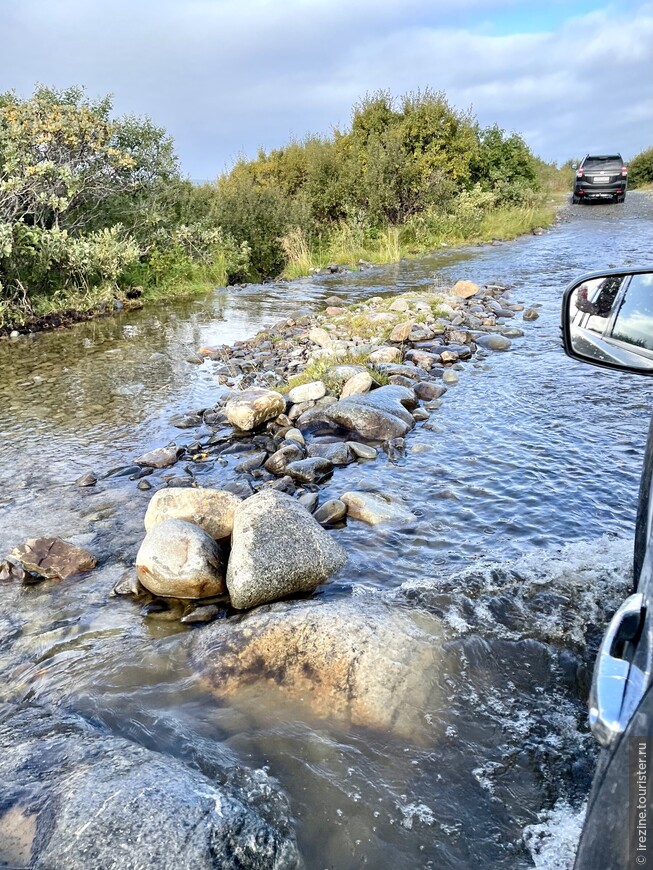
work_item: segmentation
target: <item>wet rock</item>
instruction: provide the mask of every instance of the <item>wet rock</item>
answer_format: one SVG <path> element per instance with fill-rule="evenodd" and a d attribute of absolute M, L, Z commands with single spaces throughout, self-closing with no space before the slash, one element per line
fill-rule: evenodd
<path fill-rule="evenodd" d="M 316 718 L 335 720 L 390 733 L 418 743 L 432 741 L 435 737 L 430 715 L 439 709 L 441 693 L 439 675 L 443 669 L 442 634 L 438 618 L 358 597 L 348 599 L 283 602 L 256 610 L 240 618 L 220 621 L 198 631 L 193 641 L 191 655 L 196 667 L 219 698 L 233 704 L 248 705 L 248 686 L 256 689 L 251 712 L 261 717 L 260 698 L 264 693 L 266 724 L 273 709 L 281 719 L 288 715 L 286 704 L 302 704 Z"/>
<path fill-rule="evenodd" d="M 10 552 L 9 557 L 19 563 L 30 573 L 49 579 L 66 579 L 72 576 L 89 571 L 97 566 L 97 558 L 87 550 L 73 545 L 57 537 L 45 537 L 37 539 L 30 539 Z"/>
<path fill-rule="evenodd" d="M 298 502 L 309 511 L 312 515 L 317 508 L 319 501 L 319 494 L 315 492 L 308 492 L 299 497 Z"/>
<path fill-rule="evenodd" d="M 90 487 L 96 485 L 98 479 L 94 472 L 91 471 L 86 473 L 80 477 L 76 481 L 76 485 L 80 487 Z"/>
<path fill-rule="evenodd" d="M 414 393 L 406 388 L 388 384 L 367 394 L 348 397 L 325 409 L 324 413 L 326 418 L 349 430 L 357 433 L 363 438 L 374 440 L 384 440 L 405 435 L 414 425 L 414 420 L 410 412 L 417 404 Z"/>
<path fill-rule="evenodd" d="M 293 480 L 289 475 L 286 475 L 265 485 L 267 489 L 290 495 L 294 494 L 297 489 Z"/>
<path fill-rule="evenodd" d="M 209 604 L 193 607 L 180 618 L 180 622 L 186 624 L 204 624 L 212 621 L 225 613 L 225 608 L 219 606 L 215 604 Z"/>
<path fill-rule="evenodd" d="M 510 340 L 502 335 L 491 333 L 476 336 L 475 341 L 481 347 L 497 351 L 504 351 L 510 348 L 512 344 Z"/>
<path fill-rule="evenodd" d="M 286 467 L 289 463 L 299 461 L 305 457 L 305 451 L 302 445 L 296 442 L 292 441 L 279 448 L 266 462 L 264 466 L 266 470 L 276 475 L 280 475 L 285 474 Z"/>
<path fill-rule="evenodd" d="M 396 362 L 401 360 L 401 351 L 397 347 L 382 346 L 370 354 L 369 359 L 372 364 L 386 362 Z"/>
<path fill-rule="evenodd" d="M 285 400 L 283 396 L 275 391 L 265 389 L 255 388 L 232 396 L 227 403 L 225 409 L 228 421 L 234 426 L 245 431 L 249 431 L 270 420 L 274 419 L 285 410 Z"/>
<path fill-rule="evenodd" d="M 163 468 L 172 466 L 176 463 L 181 450 L 175 445 L 159 448 L 142 455 L 135 460 L 137 465 L 155 468 Z"/>
<path fill-rule="evenodd" d="M 234 470 L 238 473 L 246 473 L 258 468 L 265 462 L 268 456 L 267 451 L 260 451 L 247 458 L 247 459 L 237 465 Z"/>
<path fill-rule="evenodd" d="M 311 592 L 344 564 L 347 557 L 342 547 L 326 533 L 303 506 L 293 499 L 281 493 L 268 489 L 244 501 L 235 512 L 232 545 L 227 574 L 227 585 L 233 606 L 237 609 L 247 609 L 291 594 Z"/>
<path fill-rule="evenodd" d="M 420 350 L 412 350 L 406 356 L 406 358 L 413 362 L 417 366 L 427 371 L 431 369 L 431 367 L 440 361 L 440 355 L 435 354 Z"/>
<path fill-rule="evenodd" d="M 299 429 L 293 427 L 286 431 L 285 435 L 285 439 L 295 441 L 300 445 L 304 445 L 305 441 L 303 435 Z"/>
<path fill-rule="evenodd" d="M 420 400 L 428 401 L 439 398 L 446 393 L 447 388 L 444 384 L 426 381 L 417 383 L 414 387 L 415 394 Z"/>
<path fill-rule="evenodd" d="M 533 321 L 539 318 L 539 312 L 534 308 L 527 308 L 523 313 L 522 317 L 524 321 Z"/>
<path fill-rule="evenodd" d="M 413 417 L 417 422 L 421 422 L 429 419 L 430 415 L 427 411 L 421 408 L 417 408 L 413 413 Z"/>
<path fill-rule="evenodd" d="M 224 578 L 221 551 L 213 538 L 200 527 L 181 519 L 168 519 L 153 526 L 147 534 L 138 552 L 136 559 L 137 576 L 140 583 L 153 594 L 163 597 L 186 598 L 200 598 L 223 594 L 226 588 Z"/>
<path fill-rule="evenodd" d="M 315 381 L 309 383 L 303 384 L 293 388 L 288 392 L 287 397 L 291 403 L 296 404 L 306 402 L 315 401 L 325 396 L 327 391 L 325 384 L 321 381 Z"/>
<path fill-rule="evenodd" d="M 315 327 L 309 331 L 309 339 L 322 348 L 331 348 L 333 343 L 333 342 L 328 332 L 324 328 Z"/>
<path fill-rule="evenodd" d="M 316 521 L 323 525 L 330 525 L 343 521 L 347 514 L 347 505 L 338 499 L 329 499 L 315 511 L 313 515 Z"/>
<path fill-rule="evenodd" d="M 373 385 L 373 380 L 368 371 L 358 373 L 346 381 L 341 392 L 341 398 L 345 398 L 352 395 L 368 393 Z"/>
<path fill-rule="evenodd" d="M 381 371 L 389 376 L 401 376 L 413 380 L 423 380 L 428 377 L 423 369 L 414 365 L 406 365 L 390 363 L 383 363 L 378 366 Z"/>
<path fill-rule="evenodd" d="M 195 414 L 175 414 L 170 419 L 170 425 L 180 429 L 187 429 L 199 426 L 202 422 L 202 417 Z"/>
<path fill-rule="evenodd" d="M 325 306 L 337 306 L 344 305 L 346 301 L 340 297 L 336 295 L 332 295 L 325 300 Z"/>
<path fill-rule="evenodd" d="M 136 573 L 133 569 L 129 569 L 123 574 L 115 584 L 110 594 L 112 597 L 125 595 L 132 596 L 138 596 L 143 590 L 137 579 Z"/>
<path fill-rule="evenodd" d="M 333 465 L 342 466 L 349 464 L 353 461 L 353 457 L 347 445 L 341 442 L 327 443 L 318 443 L 314 442 L 309 445 L 308 451 L 309 457 L 321 457 L 329 460 Z"/>
<path fill-rule="evenodd" d="M 377 458 L 378 452 L 374 447 L 357 442 L 349 441 L 348 440 L 347 445 L 355 456 L 360 459 L 367 460 L 373 460 Z"/>
<path fill-rule="evenodd" d="M 295 480 L 301 483 L 317 483 L 333 472 L 333 466 L 332 462 L 325 458 L 319 457 L 313 457 L 289 463 L 286 467 L 287 474 Z"/>
<path fill-rule="evenodd" d="M 195 486 L 195 481 L 193 477 L 189 475 L 174 475 L 174 476 L 166 478 L 166 485 L 170 488 L 191 488 Z"/>
<path fill-rule="evenodd" d="M 10 864 L 14 867 L 123 870 L 167 868 L 178 870 L 243 870 L 298 870 L 302 864 L 289 821 L 291 813 L 287 800 L 264 771 L 240 771 L 237 765 L 206 777 L 196 766 L 95 729 L 77 716 L 20 708 L 0 720 L 0 770 L 4 800 L 0 814 L 0 830 L 7 827 L 7 807 L 11 807 L 13 828 L 20 827 L 22 846 L 18 856 L 28 854 L 28 864 Z"/>
<path fill-rule="evenodd" d="M 417 520 L 416 516 L 411 512 L 397 499 L 385 493 L 378 493 L 349 491 L 341 495 L 341 501 L 346 504 L 348 511 L 348 516 L 353 519 L 357 519 L 372 525 L 383 523 L 389 523 L 400 526 L 414 525 Z"/>
<path fill-rule="evenodd" d="M 406 321 L 395 326 L 390 335 L 389 340 L 393 342 L 400 343 L 407 341 L 409 337 L 414 325 L 413 321 Z"/>
<path fill-rule="evenodd" d="M 140 479 L 137 485 L 137 488 L 142 491 L 148 491 L 152 489 L 152 484 L 145 479 Z"/>
<path fill-rule="evenodd" d="M 451 290 L 451 293 L 456 296 L 466 299 L 476 295 L 479 291 L 479 286 L 473 282 L 466 280 L 458 280 Z"/>
<path fill-rule="evenodd" d="M 254 491 L 249 480 L 239 480 L 226 483 L 221 486 L 223 492 L 230 492 L 242 499 L 248 498 Z"/>
<path fill-rule="evenodd" d="M 453 386 L 459 382 L 459 376 L 452 370 L 448 370 L 443 373 L 442 380 L 445 385 Z"/>
<path fill-rule="evenodd" d="M 238 496 L 228 491 L 197 487 L 181 491 L 160 490 L 151 499 L 145 517 L 144 523 L 146 531 L 153 529 L 157 524 L 172 519 L 184 520 L 201 528 L 215 540 L 224 540 L 230 536 L 233 528 L 233 515 L 241 500 Z"/>

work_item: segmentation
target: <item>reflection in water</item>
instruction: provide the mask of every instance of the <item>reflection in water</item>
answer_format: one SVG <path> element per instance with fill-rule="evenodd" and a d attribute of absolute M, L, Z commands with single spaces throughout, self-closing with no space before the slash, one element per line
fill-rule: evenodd
<path fill-rule="evenodd" d="M 582 647 L 589 625 L 599 626 L 626 588 L 639 475 L 650 405 L 648 380 L 576 364 L 562 355 L 558 327 L 561 290 L 577 273 L 650 262 L 651 198 L 633 193 L 618 215 L 609 207 L 584 208 L 547 235 L 345 275 L 207 294 L 206 298 L 79 325 L 70 330 L 0 344 L 0 424 L 4 448 L 0 476 L 0 556 L 29 536 L 56 533 L 93 549 L 101 564 L 86 580 L 24 588 L 4 585 L 0 619 L 0 691 L 9 697 L 54 704 L 164 754 L 177 755 L 208 771 L 217 747 L 246 765 L 265 766 L 289 794 L 307 867 L 450 868 L 489 866 L 511 870 L 533 866 L 520 832 L 560 798 L 577 807 L 588 791 L 593 753 L 584 710 L 590 668 Z M 320 594 L 323 598 L 382 598 L 391 622 L 394 604 L 441 620 L 446 636 L 438 671 L 429 676 L 443 700 L 423 729 L 441 735 L 427 747 L 369 729 L 312 717 L 276 700 L 271 713 L 214 699 L 192 668 L 186 652 L 195 633 L 155 616 L 144 618 L 130 600 L 108 598 L 108 592 L 132 563 L 143 533 L 143 517 L 149 498 L 128 476 L 106 478 L 85 492 L 73 485 L 81 472 L 126 466 L 145 449 L 194 439 L 194 430 L 177 430 L 168 423 L 172 413 L 211 406 L 218 390 L 210 365 L 187 362 L 199 345 L 232 342 L 335 293 L 349 299 L 428 287 L 436 270 L 441 281 L 462 279 L 513 284 L 512 300 L 540 304 L 540 317 L 507 352 L 465 367 L 431 419 L 408 435 L 406 459 L 353 465 L 336 471 L 322 498 L 356 489 L 392 490 L 420 519 L 411 533 L 354 523 L 335 533 L 349 553 L 349 563 Z M 242 454 L 206 469 L 204 480 L 215 487 L 232 477 Z M 597 453 L 610 461 L 587 463 Z"/>

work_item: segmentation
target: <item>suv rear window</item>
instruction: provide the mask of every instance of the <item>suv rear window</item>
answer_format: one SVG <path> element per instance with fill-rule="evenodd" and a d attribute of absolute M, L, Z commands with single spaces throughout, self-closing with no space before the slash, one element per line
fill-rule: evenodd
<path fill-rule="evenodd" d="M 585 159 L 582 164 L 584 169 L 606 169 L 616 167 L 622 168 L 623 164 L 622 158 L 618 155 L 611 155 L 609 156 L 592 156 Z"/>

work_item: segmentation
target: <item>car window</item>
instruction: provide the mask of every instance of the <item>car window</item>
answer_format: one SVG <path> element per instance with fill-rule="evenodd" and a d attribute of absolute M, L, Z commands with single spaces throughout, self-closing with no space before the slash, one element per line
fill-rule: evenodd
<path fill-rule="evenodd" d="M 653 275 L 649 274 L 633 275 L 620 306 L 612 331 L 612 338 L 627 342 L 642 348 L 653 351 Z"/>
<path fill-rule="evenodd" d="M 602 156 L 598 157 L 587 157 L 582 166 L 586 170 L 596 170 L 621 169 L 623 162 L 619 156 Z"/>

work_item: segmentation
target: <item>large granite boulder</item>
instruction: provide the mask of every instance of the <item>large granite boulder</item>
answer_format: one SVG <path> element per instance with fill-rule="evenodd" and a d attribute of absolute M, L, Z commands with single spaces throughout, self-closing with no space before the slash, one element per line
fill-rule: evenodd
<path fill-rule="evenodd" d="M 136 565 L 138 579 L 147 590 L 158 596 L 193 599 L 221 595 L 226 591 L 221 551 L 214 539 L 200 527 L 181 519 L 169 519 L 154 525 L 147 534 L 137 554 Z"/>
<path fill-rule="evenodd" d="M 251 771 L 240 789 L 231 770 L 205 775 L 194 765 L 94 729 L 80 718 L 33 708 L 0 714 L 0 775 L 3 785 L 0 806 L 0 831 L 13 833 L 13 842 L 0 840 L 0 864 L 8 857 L 8 866 L 48 870 L 55 867 L 70 870 L 157 870 L 174 867 L 178 870 L 294 870 L 303 866 L 292 830 L 288 802 L 265 771 Z"/>
<path fill-rule="evenodd" d="M 243 430 L 249 431 L 278 416 L 285 411 L 285 399 L 280 393 L 266 389 L 254 388 L 232 396 L 226 404 L 225 409 L 228 421 L 234 426 Z"/>
<path fill-rule="evenodd" d="M 273 489 L 267 489 L 244 501 L 235 512 L 231 554 L 229 560 L 226 580 L 233 608 L 246 609 L 293 594 L 311 592 L 344 564 L 347 558 L 344 549 L 321 527 L 304 507 L 291 497 Z"/>
<path fill-rule="evenodd" d="M 95 556 L 85 549 L 77 547 L 57 537 L 46 537 L 35 539 L 30 539 L 12 550 L 10 554 L 10 558 L 21 563 L 26 571 L 48 579 L 66 579 L 72 576 L 92 570 L 97 564 Z"/>
<path fill-rule="evenodd" d="M 223 540 L 231 536 L 233 525 L 233 514 L 242 499 L 230 492 L 204 488 L 174 488 L 160 490 L 152 498 L 148 506 L 144 522 L 146 531 L 150 531 L 157 524 L 169 519 L 178 519 L 185 520 L 202 528 L 215 540 Z"/>
<path fill-rule="evenodd" d="M 252 714 L 269 716 L 273 710 L 282 718 L 289 704 L 293 712 L 298 704 L 317 719 L 331 719 L 391 733 L 418 743 L 436 737 L 429 715 L 439 707 L 442 650 L 440 621 L 435 617 L 359 596 L 353 598 L 283 602 L 261 608 L 247 615 L 217 622 L 199 630 L 192 642 L 191 655 L 193 662 L 219 699 L 247 706 L 251 697 Z M 260 699 L 265 698 L 264 713 Z"/>

